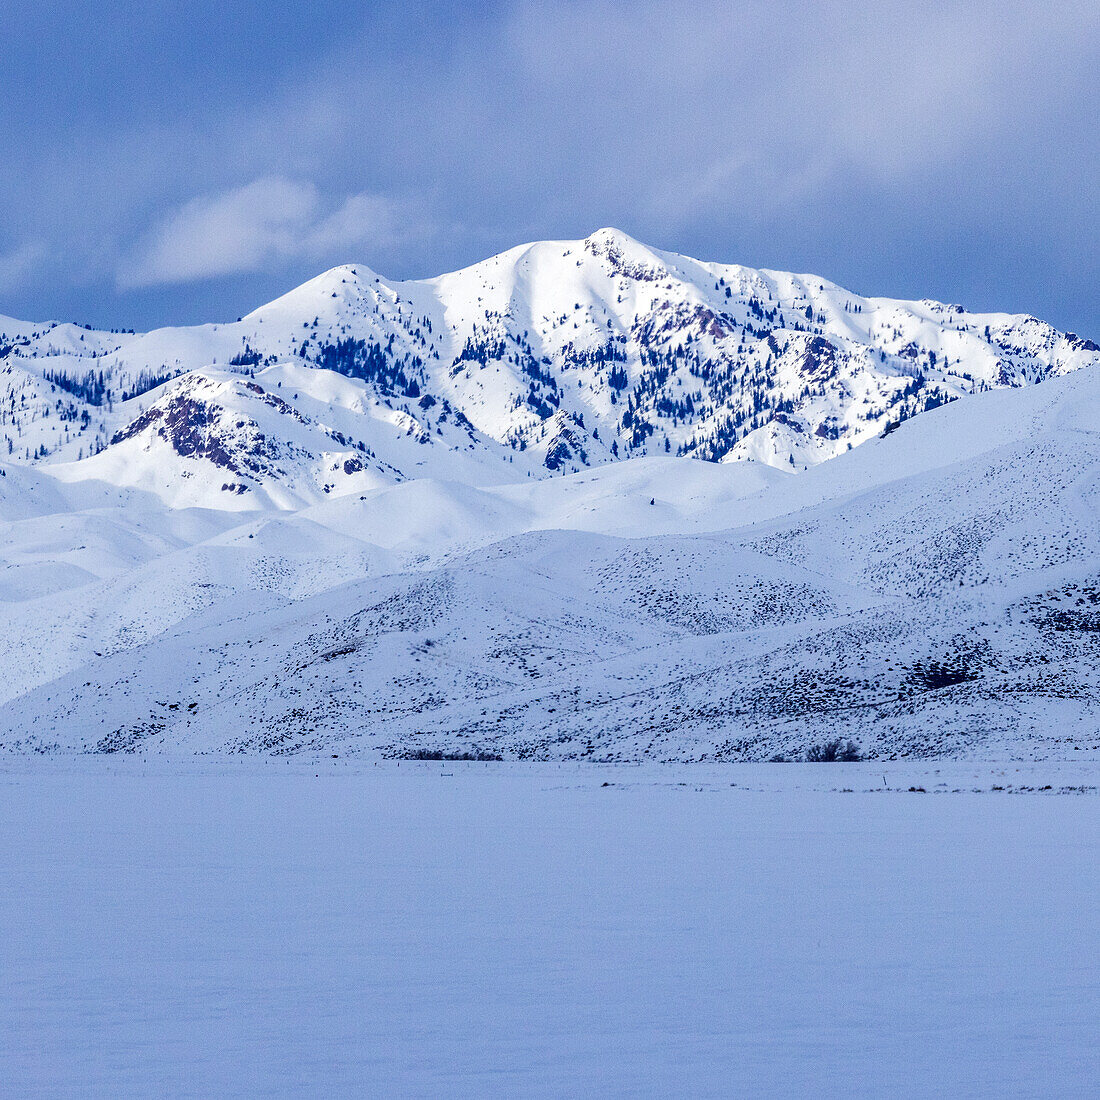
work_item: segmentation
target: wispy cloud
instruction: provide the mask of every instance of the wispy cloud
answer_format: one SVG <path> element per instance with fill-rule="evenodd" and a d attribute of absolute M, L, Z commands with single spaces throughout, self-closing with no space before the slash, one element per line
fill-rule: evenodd
<path fill-rule="evenodd" d="M 380 194 L 354 193 L 335 207 L 326 204 L 314 183 L 275 176 L 262 178 L 221 193 L 194 198 L 159 220 L 120 262 L 117 274 L 118 286 L 127 289 L 186 282 L 256 272 L 299 259 L 321 262 L 328 258 L 353 259 L 352 250 L 388 247 L 402 238 L 424 231 L 422 222 L 407 205 Z"/>
<path fill-rule="evenodd" d="M 0 236 L 45 242 L 52 267 L 10 263 L 23 288 L 4 296 L 5 311 L 76 313 L 87 304 L 109 319 L 114 306 L 157 310 L 158 321 L 203 317 L 211 303 L 238 312 L 328 264 L 353 259 L 395 276 L 428 275 L 524 240 L 578 235 L 610 223 L 658 246 L 711 258 L 819 272 L 867 292 L 964 301 L 976 307 L 1027 309 L 1096 337 L 1100 315 L 1094 288 L 1100 261 L 1093 208 L 1100 149 L 1092 92 L 1100 56 L 1100 11 L 1095 0 L 926 0 L 886 0 L 856 8 L 835 0 L 554 0 L 507 0 L 487 5 L 359 5 L 317 0 L 316 19 L 275 21 L 243 64 L 193 65 L 212 47 L 196 38 L 111 62 L 88 51 L 88 110 L 81 113 L 71 86 L 42 78 L 33 98 L 20 90 L 41 66 L 17 79 L 0 70 L 1 135 L 24 155 L 0 164 Z M 116 96 L 136 77 L 163 95 Z M 164 52 L 175 66 L 175 81 L 163 80 Z"/>
<path fill-rule="evenodd" d="M 6 252 L 0 253 L 0 291 L 7 292 L 20 286 L 25 282 L 37 266 L 43 262 L 46 256 L 46 250 L 42 242 L 33 241 L 23 243 Z"/>

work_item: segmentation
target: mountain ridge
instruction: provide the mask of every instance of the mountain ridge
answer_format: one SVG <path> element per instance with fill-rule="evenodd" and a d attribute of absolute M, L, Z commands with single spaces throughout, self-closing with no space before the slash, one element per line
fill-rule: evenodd
<path fill-rule="evenodd" d="M 912 418 L 891 432 L 796 475 L 755 462 L 714 463 L 659 454 L 560 475 L 471 484 L 483 460 L 471 450 L 469 478 L 412 477 L 313 498 L 287 480 L 283 499 L 224 493 L 239 509 L 171 497 L 153 485 L 85 477 L 73 467 L 123 460 L 142 432 L 80 465 L 0 467 L 0 664 L 0 747 L 15 752 L 466 754 L 595 760 L 788 760 L 833 737 L 852 738 L 868 755 L 1050 759 L 1100 753 L 1100 556 L 1100 372 L 1084 368 L 1035 386 L 985 392 Z M 226 374 L 221 383 L 270 410 L 247 375 Z M 326 373 L 298 366 L 282 389 Z M 307 441 L 321 428 L 290 418 Z"/>
<path fill-rule="evenodd" d="M 0 459 L 109 477 L 108 466 L 126 470 L 131 481 L 173 489 L 186 480 L 207 488 L 181 497 L 214 507 L 287 506 L 406 477 L 457 475 L 473 484 L 558 474 L 628 457 L 665 453 L 717 461 L 753 460 L 796 471 L 833 457 L 930 408 L 985 389 L 1018 387 L 1100 362 L 1100 346 L 1026 315 L 973 314 L 956 305 L 861 297 L 819 277 L 699 261 L 646 246 L 615 229 L 600 229 L 583 240 L 532 242 L 432 279 L 391 281 L 359 263 L 334 267 L 233 322 L 131 333 L 0 321 Z M 283 452 L 287 462 L 254 463 L 256 448 Z M 119 448 L 126 454 L 112 463 L 99 458 Z"/>

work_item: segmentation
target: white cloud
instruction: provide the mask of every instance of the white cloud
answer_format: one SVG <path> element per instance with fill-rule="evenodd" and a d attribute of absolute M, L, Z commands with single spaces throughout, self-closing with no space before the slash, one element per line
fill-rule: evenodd
<path fill-rule="evenodd" d="M 336 249 L 352 246 L 389 244 L 413 234 L 420 225 L 419 219 L 411 219 L 409 209 L 386 197 L 365 193 L 350 196 L 337 210 L 315 224 L 303 243 L 303 252 L 320 255 Z"/>
<path fill-rule="evenodd" d="M 514 55 L 544 117 L 531 131 L 548 144 L 572 142 L 571 155 L 587 167 L 587 180 L 611 180 L 611 198 L 622 206 L 614 181 L 628 179 L 634 211 L 667 219 L 678 206 L 686 219 L 712 216 L 734 201 L 743 221 L 796 215 L 808 196 L 847 190 L 853 184 L 903 188 L 926 177 L 930 165 L 964 165 L 991 148 L 1008 157 L 1026 155 L 1058 103 L 1078 97 L 1100 39 L 1095 3 L 1054 1 L 1039 8 L 1007 0 L 978 0 L 966 6 L 940 0 L 916 7 L 906 0 L 887 0 L 856 10 L 798 0 L 703 0 L 689 4 L 642 0 L 627 7 L 612 0 L 564 0 L 552 5 L 526 0 L 510 23 L 509 55 Z"/>
<path fill-rule="evenodd" d="M 194 111 L 135 111 L 131 126 L 111 131 L 77 128 L 63 140 L 43 142 L 28 128 L 25 157 L 0 167 L 0 231 L 13 240 L 41 239 L 63 267 L 56 281 L 100 289 L 105 271 L 126 287 L 215 278 L 264 271 L 270 293 L 330 262 L 353 260 L 404 277 L 462 265 L 520 240 L 577 235 L 611 223 L 657 245 L 710 257 L 810 270 L 898 296 L 931 296 L 1041 312 L 1091 333 L 1099 250 L 1093 227 L 1100 130 L 1089 110 L 1100 52 L 1100 11 L 1095 0 L 971 0 L 883 0 L 863 7 L 818 0 L 635 0 L 509 0 L 444 17 L 400 10 L 361 19 L 359 35 L 341 27 L 326 49 L 245 95 L 210 93 Z M 181 290 L 174 298 L 185 305 L 203 293 Z M 385 23 L 387 47 L 372 31 Z"/>
<path fill-rule="evenodd" d="M 315 184 L 272 176 L 218 194 L 192 199 L 156 224 L 121 263 L 117 275 L 119 287 L 130 288 L 185 282 L 264 270 L 292 259 L 352 259 L 346 251 L 353 248 L 388 245 L 414 229 L 408 208 L 385 196 L 362 193 L 350 196 L 336 210 L 327 209 Z"/>
<path fill-rule="evenodd" d="M 16 289 L 24 284 L 32 273 L 35 267 L 45 259 L 46 250 L 40 242 L 27 242 L 5 253 L 0 253 L 0 291 L 7 292 Z"/>

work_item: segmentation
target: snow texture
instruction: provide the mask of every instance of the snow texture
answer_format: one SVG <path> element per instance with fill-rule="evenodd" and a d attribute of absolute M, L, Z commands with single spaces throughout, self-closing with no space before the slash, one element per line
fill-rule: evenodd
<path fill-rule="evenodd" d="M 1100 837 L 1095 766 L 766 765 L 626 766 L 349 763 L 324 757 L 167 767 L 137 760 L 19 761 L 0 772 L 0 840 L 5 888 L 0 894 L 0 1052 L 5 1094 L 16 1096 L 431 1096 L 1062 1097 L 1095 1095 L 1099 1079 L 1100 956 L 1095 931 Z"/>
<path fill-rule="evenodd" d="M 379 759 L 438 753 L 522 759 L 711 760 L 798 758 L 826 738 L 851 738 L 868 755 L 1051 760 L 1100 753 L 1100 562 L 1097 557 L 1100 348 L 1027 317 L 969 314 L 961 307 L 860 298 L 817 278 L 690 261 L 604 229 L 583 241 L 531 244 L 436 280 L 392 283 L 357 265 L 332 270 L 235 323 L 134 334 L 0 320 L 0 411 L 10 451 L 0 479 L 0 744 L 16 753 L 360 753 Z"/>

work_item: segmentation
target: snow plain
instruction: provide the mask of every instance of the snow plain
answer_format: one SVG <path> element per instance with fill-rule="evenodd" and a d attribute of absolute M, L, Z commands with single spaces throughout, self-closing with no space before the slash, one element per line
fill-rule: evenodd
<path fill-rule="evenodd" d="M 1094 919 L 1100 908 L 1100 764 L 905 762 L 823 765 L 661 765 L 380 763 L 327 756 L 211 762 L 118 758 L 5 759 L 0 777 L 0 1050 L 5 1096 L 42 1096 L 1093 1096 L 1100 1084 L 1100 953 Z"/>

